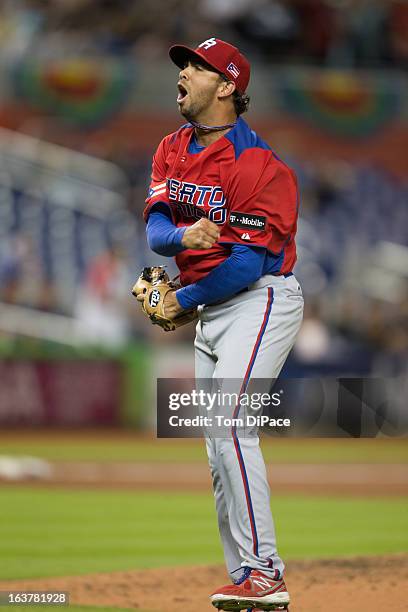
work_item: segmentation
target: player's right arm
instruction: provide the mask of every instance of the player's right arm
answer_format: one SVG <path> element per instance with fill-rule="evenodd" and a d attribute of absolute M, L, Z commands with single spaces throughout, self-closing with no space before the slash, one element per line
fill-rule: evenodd
<path fill-rule="evenodd" d="M 185 248 L 197 250 L 203 250 L 210 249 L 218 240 L 220 233 L 220 227 L 208 219 L 203 217 L 191 226 L 186 227 L 183 237 L 182 243 Z"/>
<path fill-rule="evenodd" d="M 174 256 L 185 249 L 202 250 L 210 249 L 218 239 L 220 232 L 218 226 L 204 217 L 191 226 L 176 227 L 163 208 L 159 208 L 158 203 L 155 209 L 150 212 L 146 229 L 147 239 L 150 248 L 155 252 L 164 256 Z"/>
<path fill-rule="evenodd" d="M 168 256 L 173 256 L 186 249 L 199 250 L 206 250 L 211 248 L 218 240 L 220 236 L 220 227 L 208 219 L 203 217 L 190 226 L 177 227 L 176 212 L 168 197 L 166 163 L 168 136 L 160 144 L 153 159 L 152 178 L 144 214 L 147 224 L 146 229 L 148 242 L 151 249 L 161 255 Z M 221 264 L 203 279 L 178 291 L 177 296 L 178 304 L 187 309 L 202 303 L 213 303 L 234 294 L 255 280 L 260 276 L 265 255 L 263 250 L 258 251 L 242 245 L 233 245 L 230 256 Z"/>
<path fill-rule="evenodd" d="M 169 200 L 168 193 L 166 171 L 166 158 L 172 134 L 162 140 L 153 158 L 151 182 L 144 212 L 144 217 L 147 224 L 146 230 L 148 243 L 151 249 L 161 255 L 168 256 L 174 256 L 181 251 L 186 249 L 203 250 L 211 248 L 218 239 L 220 232 L 218 226 L 204 217 L 192 225 L 177 227 L 175 210 Z"/>

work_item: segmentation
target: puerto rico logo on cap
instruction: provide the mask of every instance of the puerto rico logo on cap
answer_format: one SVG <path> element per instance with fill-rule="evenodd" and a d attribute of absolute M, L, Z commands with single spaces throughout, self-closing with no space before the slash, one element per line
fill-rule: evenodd
<path fill-rule="evenodd" d="M 238 78 L 240 71 L 235 64 L 231 62 L 228 66 L 227 69 L 228 71 L 234 78 Z"/>

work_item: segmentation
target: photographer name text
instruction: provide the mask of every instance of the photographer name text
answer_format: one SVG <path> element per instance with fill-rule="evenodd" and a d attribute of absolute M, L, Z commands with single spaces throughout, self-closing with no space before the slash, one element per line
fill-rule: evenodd
<path fill-rule="evenodd" d="M 291 427 L 291 420 L 288 418 L 272 418 L 265 415 L 248 415 L 243 418 L 239 417 L 235 418 L 226 417 L 222 415 L 215 415 L 214 417 L 204 416 L 198 416 L 191 418 L 183 418 L 173 414 L 169 419 L 169 425 L 172 427 L 190 427 L 194 428 L 211 427 L 215 426 L 220 427 L 236 427 L 240 428 L 249 427 Z"/>

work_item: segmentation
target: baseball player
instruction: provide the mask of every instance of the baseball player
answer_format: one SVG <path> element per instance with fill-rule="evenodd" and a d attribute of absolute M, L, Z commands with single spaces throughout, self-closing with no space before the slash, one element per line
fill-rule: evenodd
<path fill-rule="evenodd" d="M 154 156 L 151 183 L 144 213 L 147 224 L 147 240 L 153 251 L 165 256 L 174 256 L 180 272 L 181 289 L 167 292 L 164 298 L 166 318 L 175 319 L 187 311 L 198 310 L 195 345 L 196 379 L 239 379 L 240 393 L 245 392 L 251 379 L 272 379 L 278 376 L 299 331 L 303 313 L 303 299 L 300 286 L 292 272 L 296 259 L 295 239 L 298 213 L 298 195 L 295 174 L 248 125 L 240 115 L 247 110 L 249 99 L 246 94 L 250 76 L 250 64 L 235 46 L 216 38 L 209 38 L 194 49 L 181 45 L 171 46 L 169 56 L 179 68 L 177 105 L 187 123 L 161 141 Z M 233 428 L 228 438 L 206 438 L 220 532 L 227 567 L 233 584 L 217 588 L 210 597 L 213 606 L 225 610 L 287 610 L 289 596 L 283 579 L 284 565 L 278 554 L 265 466 L 257 437 L 241 437 L 239 429 Z M 237 416 L 241 407 L 237 405 L 232 416 Z"/>

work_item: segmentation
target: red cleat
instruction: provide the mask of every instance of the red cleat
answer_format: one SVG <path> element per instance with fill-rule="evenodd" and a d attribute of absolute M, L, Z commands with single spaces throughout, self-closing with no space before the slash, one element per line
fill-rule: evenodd
<path fill-rule="evenodd" d="M 285 583 L 283 579 L 275 580 L 269 576 L 257 570 L 252 570 L 242 582 L 236 584 L 224 586 L 218 589 L 210 596 L 211 602 L 217 609 L 226 611 L 243 610 L 248 609 L 254 611 L 254 609 L 262 611 L 271 610 L 287 610 L 290 599 Z"/>

